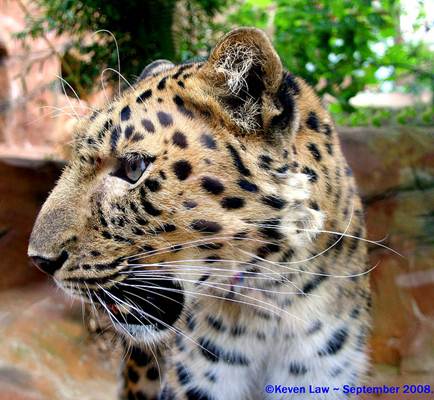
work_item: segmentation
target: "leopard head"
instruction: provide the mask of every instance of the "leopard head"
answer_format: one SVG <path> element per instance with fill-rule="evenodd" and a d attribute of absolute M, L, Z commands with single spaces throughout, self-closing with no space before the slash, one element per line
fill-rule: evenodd
<path fill-rule="evenodd" d="M 264 33 L 256 29 L 240 28 L 226 35 L 214 48 L 207 62 L 177 66 L 165 61 L 154 62 L 144 70 L 138 82 L 118 98 L 79 124 L 73 142 L 72 158 L 40 212 L 31 235 L 28 254 L 39 268 L 53 276 L 58 285 L 75 296 L 99 304 L 120 331 L 142 341 L 159 340 L 171 331 L 201 296 L 245 303 L 245 298 L 265 280 L 280 277 L 282 270 L 276 261 L 306 247 L 313 237 L 305 228 L 321 226 L 322 214 L 309 206 L 308 176 L 293 171 L 294 153 L 292 143 L 299 127 L 298 90 L 296 79 L 283 70 L 281 61 Z"/>

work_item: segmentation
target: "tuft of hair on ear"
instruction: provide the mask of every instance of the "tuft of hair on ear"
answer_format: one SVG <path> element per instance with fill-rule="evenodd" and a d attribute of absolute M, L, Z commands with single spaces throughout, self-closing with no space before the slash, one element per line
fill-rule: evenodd
<path fill-rule="evenodd" d="M 145 67 L 142 71 L 136 82 L 138 82 L 147 78 L 151 76 L 172 68 L 175 66 L 172 62 L 163 59 L 159 59 L 154 61 Z"/>
<path fill-rule="evenodd" d="M 221 58 L 216 61 L 214 68 L 217 73 L 221 73 L 225 76 L 228 89 L 233 94 L 239 94 L 241 90 L 249 89 L 247 80 L 252 71 L 256 66 L 260 72 L 262 62 L 257 53 L 251 46 L 244 45 L 243 43 L 236 43 L 231 46 L 227 47 Z"/>
<path fill-rule="evenodd" d="M 213 94 L 224 107 L 235 124 L 243 131 L 263 131 L 271 129 L 273 118 L 281 114 L 283 106 L 280 93 L 284 75 L 281 61 L 268 37 L 260 29 L 244 27 L 233 30 L 221 39 L 212 51 L 208 60 L 201 70 L 201 74 L 211 87 Z"/>

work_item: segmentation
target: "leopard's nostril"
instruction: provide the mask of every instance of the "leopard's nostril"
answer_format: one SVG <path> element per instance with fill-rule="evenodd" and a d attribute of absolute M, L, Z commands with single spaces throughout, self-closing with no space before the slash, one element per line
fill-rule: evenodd
<path fill-rule="evenodd" d="M 68 252 L 63 250 L 59 257 L 55 259 L 51 259 L 38 256 L 32 256 L 30 257 L 33 263 L 42 271 L 50 275 L 54 275 L 55 272 L 62 267 L 62 266 L 68 258 Z"/>

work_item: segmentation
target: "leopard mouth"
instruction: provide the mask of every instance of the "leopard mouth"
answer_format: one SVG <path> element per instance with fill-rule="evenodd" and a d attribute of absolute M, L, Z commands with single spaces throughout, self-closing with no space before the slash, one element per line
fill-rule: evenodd
<path fill-rule="evenodd" d="M 179 284 L 172 280 L 133 280 L 127 279 L 107 289 L 102 290 L 94 294 L 96 301 L 105 312 L 109 314 L 113 323 L 122 325 L 135 326 L 144 326 L 158 330 L 164 330 L 170 328 L 177 321 L 181 314 L 184 304 L 184 296 L 181 288 Z"/>

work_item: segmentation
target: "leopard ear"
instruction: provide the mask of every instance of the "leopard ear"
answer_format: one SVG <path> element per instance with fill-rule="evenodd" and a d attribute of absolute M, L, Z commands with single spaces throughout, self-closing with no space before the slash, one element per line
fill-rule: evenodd
<path fill-rule="evenodd" d="M 284 74 L 281 61 L 273 47 L 271 42 L 264 32 L 255 28 L 240 28 L 230 32 L 220 40 L 212 51 L 208 60 L 202 68 L 202 73 L 221 103 L 230 115 L 237 126 L 244 131 L 250 131 L 267 130 L 271 128 L 275 117 L 279 116 L 286 105 L 282 105 L 280 100 Z"/>
<path fill-rule="evenodd" d="M 137 81 L 138 82 L 150 76 L 161 72 L 172 68 L 175 66 L 172 62 L 163 59 L 159 59 L 154 61 L 145 67 L 138 78 Z"/>

